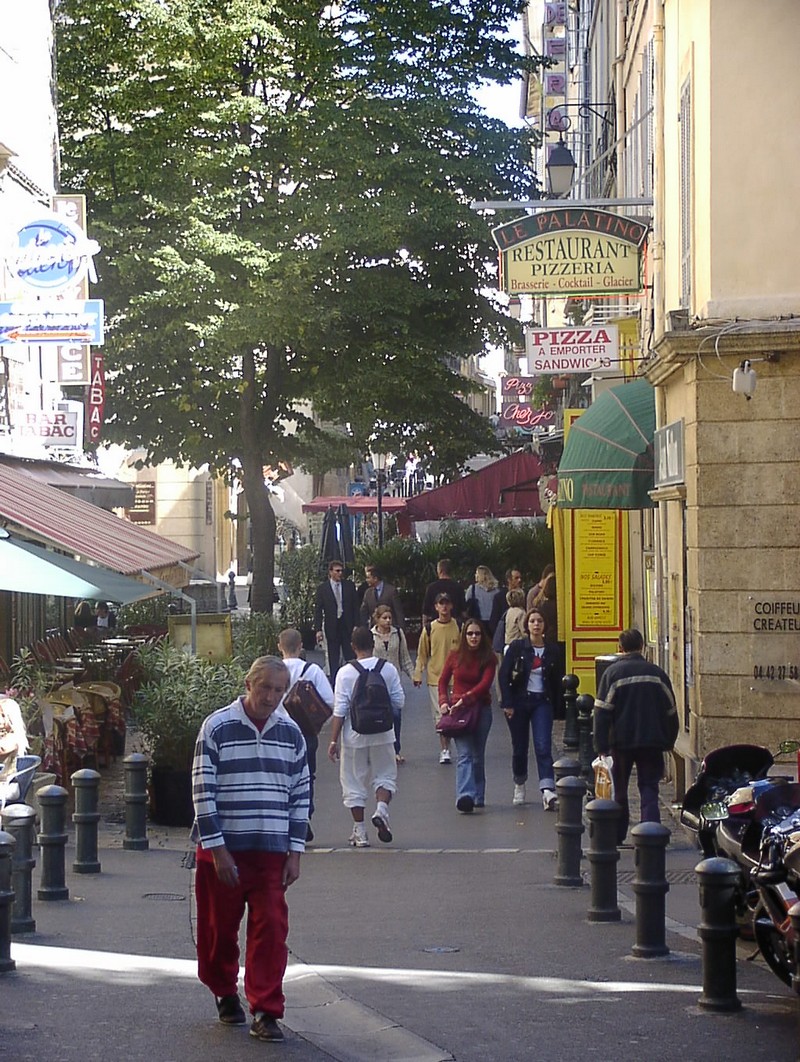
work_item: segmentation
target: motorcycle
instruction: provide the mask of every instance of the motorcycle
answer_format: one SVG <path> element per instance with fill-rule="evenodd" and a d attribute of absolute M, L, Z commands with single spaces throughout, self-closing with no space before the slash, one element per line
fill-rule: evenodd
<path fill-rule="evenodd" d="M 761 794 L 771 787 L 792 780 L 783 776 L 770 776 L 769 772 L 775 763 L 774 755 L 765 747 L 746 744 L 723 746 L 711 752 L 704 758 L 694 783 L 685 793 L 680 818 L 681 823 L 696 835 L 698 844 L 705 857 L 722 856 L 737 860 L 743 834 L 752 819 L 756 802 Z M 800 742 L 783 741 L 777 750 L 778 754 L 787 755 L 800 750 Z"/>
<path fill-rule="evenodd" d="M 764 918 L 759 908 L 759 897 L 750 876 L 758 863 L 758 847 L 762 832 L 761 817 L 768 812 L 758 812 L 759 802 L 764 796 L 793 782 L 788 776 L 768 775 L 775 762 L 775 756 L 766 747 L 745 744 L 722 747 L 709 753 L 703 761 L 694 784 L 686 793 L 680 817 L 680 822 L 696 835 L 698 844 L 705 858 L 719 856 L 735 862 L 742 871 L 735 898 L 737 923 L 740 936 L 745 939 L 756 939 L 755 917 Z M 776 755 L 790 755 L 800 750 L 800 741 L 784 741 L 778 747 Z M 765 949 L 771 952 L 770 941 L 765 939 Z M 768 936 L 766 927 L 762 927 L 762 937 Z"/>
<path fill-rule="evenodd" d="M 753 819 L 742 838 L 742 867 L 748 874 L 755 897 L 753 913 L 753 931 L 758 948 L 772 971 L 788 986 L 794 986 L 800 993 L 800 971 L 797 966 L 796 936 L 788 912 L 800 899 L 800 783 L 789 783 L 774 787 L 757 801 Z"/>

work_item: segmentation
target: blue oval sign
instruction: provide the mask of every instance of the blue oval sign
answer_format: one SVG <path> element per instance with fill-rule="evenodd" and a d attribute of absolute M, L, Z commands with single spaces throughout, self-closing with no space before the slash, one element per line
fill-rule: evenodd
<path fill-rule="evenodd" d="M 17 231 L 14 243 L 6 256 L 6 265 L 9 273 L 19 281 L 41 293 L 55 292 L 78 285 L 91 270 L 90 279 L 94 279 L 91 257 L 99 252 L 100 248 L 96 241 L 88 239 L 81 229 L 62 218 L 52 215 L 30 221 Z"/>

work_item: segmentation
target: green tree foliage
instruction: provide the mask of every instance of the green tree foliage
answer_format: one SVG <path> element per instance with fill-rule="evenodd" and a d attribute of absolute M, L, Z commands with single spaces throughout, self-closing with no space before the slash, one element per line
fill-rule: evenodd
<path fill-rule="evenodd" d="M 481 81 L 507 82 L 528 61 L 516 53 L 505 26 L 520 5 L 514 0 L 346 0 L 330 6 L 297 0 L 56 0 L 58 100 L 62 153 L 61 187 L 87 195 L 91 231 L 103 247 L 98 292 L 108 307 L 106 438 L 145 449 L 149 463 L 169 458 L 240 477 L 250 507 L 254 549 L 253 608 L 271 609 L 275 519 L 263 481 L 262 466 L 282 460 L 300 464 L 363 449 L 376 429 L 384 449 L 425 454 L 434 471 L 448 471 L 491 442 L 486 424 L 458 401 L 457 361 L 502 338 L 506 324 L 487 294 L 497 280 L 486 223 L 468 208 L 472 199 L 528 196 L 534 187 L 526 135 L 484 117 L 470 93 Z M 348 425 L 349 436 L 327 437 L 319 421 Z"/>

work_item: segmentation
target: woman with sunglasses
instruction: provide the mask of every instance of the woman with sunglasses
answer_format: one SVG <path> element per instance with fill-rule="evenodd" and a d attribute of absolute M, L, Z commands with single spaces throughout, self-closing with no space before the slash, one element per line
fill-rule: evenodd
<path fill-rule="evenodd" d="M 532 734 L 544 811 L 554 811 L 556 804 L 552 750 L 553 707 L 558 697 L 559 668 L 557 645 L 545 642 L 546 619 L 537 608 L 528 610 L 525 619 L 527 637 L 511 642 L 500 666 L 499 681 L 502 705 L 512 739 L 512 770 L 514 782 L 513 805 L 525 804 L 529 742 Z"/>
<path fill-rule="evenodd" d="M 485 805 L 485 748 L 492 722 L 491 693 L 496 667 L 496 659 L 491 642 L 481 622 L 476 619 L 469 619 L 463 625 L 458 648 L 449 654 L 439 680 L 439 701 L 442 714 L 448 714 L 451 709 L 479 704 L 480 711 L 477 728 L 472 732 L 460 734 L 454 738 L 457 756 L 456 767 L 456 809 L 466 815 Z"/>

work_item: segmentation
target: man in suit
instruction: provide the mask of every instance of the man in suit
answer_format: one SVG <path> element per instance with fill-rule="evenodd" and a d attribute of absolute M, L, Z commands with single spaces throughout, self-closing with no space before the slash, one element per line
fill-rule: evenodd
<path fill-rule="evenodd" d="M 346 661 L 353 658 L 351 643 L 352 633 L 358 622 L 358 604 L 355 585 L 349 580 L 343 579 L 344 569 L 341 560 L 332 560 L 328 566 L 328 578 L 319 585 L 316 594 L 314 620 L 317 644 L 321 645 L 324 639 L 327 649 L 330 680 L 333 684 L 342 659 Z"/>
<path fill-rule="evenodd" d="M 405 622 L 402 606 L 396 588 L 384 580 L 382 572 L 375 565 L 366 565 L 365 574 L 367 586 L 362 601 L 360 613 L 361 624 L 368 627 L 372 627 L 372 616 L 378 605 L 384 605 L 392 609 L 393 625 L 403 630 Z"/>

